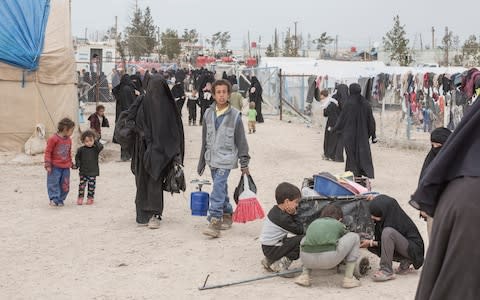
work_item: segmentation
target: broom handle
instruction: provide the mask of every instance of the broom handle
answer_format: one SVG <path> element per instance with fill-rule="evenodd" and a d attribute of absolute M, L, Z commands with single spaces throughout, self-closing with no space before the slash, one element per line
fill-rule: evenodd
<path fill-rule="evenodd" d="M 236 285 L 266 279 L 280 276 L 289 274 L 298 273 L 302 271 L 302 268 L 298 268 L 290 270 L 289 270 L 282 272 L 267 275 L 249 279 L 232 282 L 223 284 L 213 285 L 200 287 L 197 289 L 201 290 L 204 290 L 220 288 Z"/>
<path fill-rule="evenodd" d="M 244 191 L 247 190 L 251 191 L 249 186 L 249 182 L 247 174 L 245 174 L 243 175 L 244 187 Z"/>

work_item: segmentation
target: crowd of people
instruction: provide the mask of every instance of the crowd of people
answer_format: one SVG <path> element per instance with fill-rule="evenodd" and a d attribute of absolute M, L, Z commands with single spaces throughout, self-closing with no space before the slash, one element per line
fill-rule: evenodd
<path fill-rule="evenodd" d="M 476 229 L 480 208 L 477 201 L 472 200 L 479 187 L 480 166 L 474 156 L 480 148 L 477 130 L 480 119 L 480 103 L 475 101 L 453 134 L 446 127 L 432 131 L 432 149 L 425 160 L 417 189 L 410 202 L 429 222 L 432 227 L 428 251 L 425 257 L 424 243 L 417 226 L 393 198 L 383 194 L 368 197 L 370 214 L 375 225 L 374 236 L 367 239 L 347 230 L 343 222 L 343 210 L 331 203 L 322 210 L 320 217 L 306 228 L 295 216 L 302 195 L 298 187 L 286 182 L 279 184 L 275 191 L 276 205 L 269 211 L 260 235 L 261 249 L 264 255 L 261 263 L 267 271 L 281 273 L 288 270 L 293 261 L 300 259 L 304 271 L 294 280 L 297 285 L 311 286 L 311 270 L 333 268 L 345 261 L 346 266 L 342 286 L 346 288 L 358 287 L 362 283 L 353 274 L 362 247 L 380 257 L 379 268 L 372 276 L 373 281 L 386 281 L 424 266 L 415 299 L 476 299 L 480 293 L 477 281 L 480 264 L 476 258 Z M 221 237 L 221 231 L 232 228 L 232 210 L 227 183 L 231 171 L 240 167 L 241 174 L 250 174 L 249 165 L 250 158 L 248 142 L 242 118 L 243 98 L 238 92 L 236 78 L 223 74 L 223 79 L 216 80 L 212 72 L 201 69 L 190 72 L 181 70 L 171 74 L 159 74 L 154 70 L 143 75 L 123 75 L 112 91 L 116 101 L 116 127 L 121 126 L 117 140 L 121 146 L 121 160 L 130 160 L 137 190 L 135 199 L 137 224 L 153 229 L 160 228 L 164 205 L 165 179 L 174 167 L 183 164 L 185 149 L 183 124 L 181 117 L 184 104 L 187 101 L 189 125 L 196 125 L 198 105 L 200 109 L 200 123 L 202 127 L 202 141 L 197 170 L 200 176 L 209 168 L 213 183 L 207 217 L 208 223 L 201 233 L 212 238 Z M 346 169 L 358 177 L 374 178 L 370 141 L 376 143 L 375 122 L 370 104 L 362 95 L 359 84 L 337 86 L 336 94 L 330 97 L 328 91 L 321 91 L 320 96 L 327 122 L 325 133 L 324 159 L 342 162 L 344 148 L 346 153 Z M 109 126 L 102 106 L 98 106 L 95 113 L 89 117 L 91 128 L 81 134 L 82 147 L 78 148 L 73 163 L 71 138 L 75 125 L 68 117 L 58 123 L 58 132 L 49 138 L 45 154 L 49 202 L 52 207 L 62 207 L 69 191 L 70 168 L 79 169 L 80 182 L 77 204 L 82 206 L 87 187 L 87 205 L 94 204 L 96 178 L 99 174 L 99 155 L 103 147 L 99 140 L 102 127 Z M 256 123 L 264 122 L 262 114 L 262 87 L 257 78 L 252 76 L 248 93 L 248 133 L 256 133 Z M 393 261 L 399 262 L 398 268 L 393 267 Z M 125 125 L 119 124 L 119 120 L 126 120 Z"/>

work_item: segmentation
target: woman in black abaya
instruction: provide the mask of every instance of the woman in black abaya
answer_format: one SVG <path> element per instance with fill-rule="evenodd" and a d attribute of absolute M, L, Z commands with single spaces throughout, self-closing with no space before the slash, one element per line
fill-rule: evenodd
<path fill-rule="evenodd" d="M 479 279 L 480 275 L 480 260 L 478 256 L 480 245 L 478 230 L 480 226 L 480 202 L 478 198 L 480 191 L 480 160 L 478 156 L 480 152 L 480 101 L 476 100 L 443 146 L 441 150 L 422 176 L 417 190 L 412 197 L 410 204 L 434 218 L 430 244 L 416 294 L 416 299 L 420 300 L 455 299 L 470 300 L 479 299 L 480 291 Z"/>
<path fill-rule="evenodd" d="M 365 98 L 361 94 L 361 86 L 355 83 L 350 85 L 349 90 L 350 95 L 346 103 L 342 103 L 343 107 L 336 125 L 333 129 L 334 133 L 341 130 L 346 152 L 346 162 L 345 171 L 349 171 L 353 172 L 355 177 L 365 176 L 369 178 L 374 178 L 374 171 L 369 141 L 370 137 L 373 143 L 376 143 L 375 122 L 371 106 Z"/>
<path fill-rule="evenodd" d="M 424 245 L 423 240 L 416 226 L 410 218 L 400 206 L 396 200 L 386 195 L 377 195 L 369 204 L 369 209 L 375 224 L 375 235 L 373 240 L 363 240 L 361 246 L 367 249 L 381 258 L 379 270 L 373 274 L 373 281 L 383 281 L 390 280 L 395 278 L 392 262 L 395 261 L 401 262 L 395 273 L 404 274 L 409 272 L 411 264 L 416 269 L 420 268 L 424 261 Z"/>
<path fill-rule="evenodd" d="M 165 80 L 159 76 L 155 75 L 149 81 L 146 93 L 138 110 L 136 120 L 137 134 L 132 161 L 132 170 L 135 176 L 137 189 L 135 202 L 136 206 L 136 222 L 140 225 L 148 225 L 152 230 L 159 227 L 163 209 L 163 181 L 174 160 L 183 163 L 184 149 L 184 135 L 182 121 L 170 90 Z"/>
<path fill-rule="evenodd" d="M 260 83 L 255 75 L 251 79 L 251 84 L 249 90 L 249 102 L 255 102 L 255 108 L 257 112 L 256 121 L 259 123 L 263 123 L 264 121 L 262 113 L 262 105 L 263 101 L 262 94 L 263 90 Z"/>

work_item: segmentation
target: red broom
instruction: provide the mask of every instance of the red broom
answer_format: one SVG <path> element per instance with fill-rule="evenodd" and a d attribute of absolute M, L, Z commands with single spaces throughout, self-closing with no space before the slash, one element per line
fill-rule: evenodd
<path fill-rule="evenodd" d="M 244 223 L 258 219 L 263 219 L 265 215 L 264 211 L 259 202 L 255 193 L 250 190 L 249 183 L 247 175 L 243 175 L 244 186 L 244 190 L 239 196 L 238 203 L 235 210 L 233 214 L 233 221 L 237 223 Z"/>

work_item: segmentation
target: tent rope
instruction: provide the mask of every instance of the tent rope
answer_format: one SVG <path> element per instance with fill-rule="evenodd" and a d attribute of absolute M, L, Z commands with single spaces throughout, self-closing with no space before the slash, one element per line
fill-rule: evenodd
<path fill-rule="evenodd" d="M 49 117 L 51 121 L 53 126 L 55 127 L 56 124 L 55 123 L 52 116 L 49 111 L 45 100 L 41 92 L 37 81 L 35 81 L 35 85 L 40 96 L 42 100 L 42 102 Z"/>

